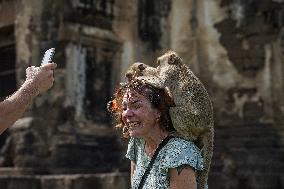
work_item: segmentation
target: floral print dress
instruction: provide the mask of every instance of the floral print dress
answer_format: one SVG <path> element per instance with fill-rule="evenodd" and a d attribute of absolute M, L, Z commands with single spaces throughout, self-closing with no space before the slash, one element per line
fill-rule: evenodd
<path fill-rule="evenodd" d="M 170 189 L 169 177 L 168 173 L 170 168 L 179 168 L 184 166 L 188 166 L 192 167 L 195 171 L 199 171 L 203 170 L 203 159 L 201 153 L 199 149 L 193 142 L 189 141 L 177 137 L 170 139 L 168 143 L 161 149 L 145 182 L 143 189 Z M 144 153 L 145 141 L 141 138 L 131 138 L 129 142 L 126 157 L 132 161 L 136 164 L 136 168 L 133 174 L 131 186 L 132 189 L 137 189 L 141 179 L 151 159 Z"/>

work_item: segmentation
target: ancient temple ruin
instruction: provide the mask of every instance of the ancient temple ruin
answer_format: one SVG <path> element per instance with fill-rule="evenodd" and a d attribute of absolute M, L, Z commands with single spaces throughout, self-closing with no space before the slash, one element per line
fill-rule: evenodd
<path fill-rule="evenodd" d="M 209 188 L 214 189 L 276 189 L 284 187 L 284 67 L 283 59 L 284 37 L 284 0 L 278 0 L 107 0 L 0 0 L 0 96 L 1 100 L 15 91 L 25 79 L 25 69 L 30 65 L 39 66 L 44 50 L 53 47 L 57 48 L 54 61 L 58 64 L 55 74 L 55 86 L 36 100 L 25 115 L 0 137 L 0 189 L 29 188 L 41 189 L 54 188 L 66 189 L 111 188 L 127 188 L 129 184 L 129 163 L 124 157 L 127 143 L 113 127 L 111 118 L 106 109 L 106 103 L 110 100 L 115 88 L 124 78 L 123 73 L 131 63 L 139 61 L 154 66 L 157 57 L 169 49 L 176 51 L 205 85 L 212 99 L 215 116 L 215 148 L 209 180 Z"/>

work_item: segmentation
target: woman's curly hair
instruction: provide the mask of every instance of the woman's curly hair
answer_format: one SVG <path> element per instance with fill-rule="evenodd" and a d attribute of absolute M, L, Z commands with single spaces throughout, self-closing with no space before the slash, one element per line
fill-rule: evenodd
<path fill-rule="evenodd" d="M 123 84 L 122 82 L 114 94 L 113 100 L 109 102 L 107 106 L 108 110 L 112 115 L 114 119 L 116 127 L 122 130 L 122 135 L 126 138 L 130 137 L 129 136 L 128 128 L 122 119 L 122 113 L 123 111 L 122 106 L 123 96 L 127 90 L 132 90 L 142 95 L 147 98 L 150 102 L 153 108 L 157 109 L 161 112 L 161 116 L 159 120 L 161 128 L 170 132 L 175 131 L 172 124 L 171 118 L 169 112 L 170 107 L 174 106 L 173 100 L 169 95 L 165 89 L 159 89 L 152 86 L 140 80 L 135 79 Z"/>

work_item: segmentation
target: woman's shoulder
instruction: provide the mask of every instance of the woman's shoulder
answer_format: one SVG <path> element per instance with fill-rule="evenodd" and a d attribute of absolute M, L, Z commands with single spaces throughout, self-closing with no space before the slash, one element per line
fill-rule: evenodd
<path fill-rule="evenodd" d="M 162 157 L 164 165 L 169 168 L 174 168 L 178 167 L 182 165 L 188 165 L 192 167 L 197 170 L 202 170 L 203 168 L 203 160 L 200 149 L 191 141 L 185 140 L 181 138 L 177 137 L 173 137 L 168 143 L 163 150 L 163 157 Z"/>
<path fill-rule="evenodd" d="M 186 140 L 182 138 L 178 137 L 174 137 L 169 141 L 168 146 L 168 148 L 172 148 L 174 150 L 188 149 L 192 149 L 197 151 L 201 151 L 200 150 L 195 144 L 195 143 L 189 140 Z"/>

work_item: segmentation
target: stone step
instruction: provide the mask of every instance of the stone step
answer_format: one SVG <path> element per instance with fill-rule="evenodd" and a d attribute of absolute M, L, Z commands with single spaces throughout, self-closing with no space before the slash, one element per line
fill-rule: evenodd
<path fill-rule="evenodd" d="M 246 125 L 242 126 L 238 125 L 234 126 L 220 128 L 215 128 L 215 133 L 214 152 L 211 165 L 211 169 L 208 182 L 211 189 L 232 189 L 247 188 L 270 189 L 284 188 L 284 147 L 280 144 L 281 139 L 278 135 L 276 129 L 269 124 L 256 124 L 254 125 Z"/>
<path fill-rule="evenodd" d="M 249 163 L 245 162 L 235 162 L 232 164 L 225 163 L 221 161 L 216 161 L 218 162 L 212 162 L 211 164 L 211 168 L 210 170 L 214 172 L 221 172 L 219 173 L 225 172 L 228 170 L 236 171 L 239 174 L 243 175 L 247 174 L 260 173 L 283 173 L 284 167 L 284 162 L 276 162 L 272 161 L 262 162 Z"/>
<path fill-rule="evenodd" d="M 284 148 L 264 148 L 250 148 L 250 149 L 242 147 L 237 147 L 225 148 L 225 150 L 221 150 L 220 148 L 215 147 L 214 149 L 213 158 L 219 157 L 217 158 L 219 158 L 222 156 L 227 155 L 231 156 L 233 155 L 237 156 L 239 154 L 252 155 L 263 156 L 267 156 L 271 155 L 272 156 L 276 156 L 280 159 L 284 160 Z"/>
<path fill-rule="evenodd" d="M 284 149 L 280 149 L 282 150 L 276 149 L 254 148 L 249 150 L 245 148 L 232 148 L 226 151 L 215 151 L 213 155 L 212 162 L 218 161 L 222 161 L 222 159 L 231 159 L 236 162 L 244 162 L 251 163 L 260 162 L 260 163 L 276 161 L 274 162 L 284 162 Z"/>
<path fill-rule="evenodd" d="M 268 136 L 266 137 L 259 138 L 249 137 L 237 137 L 223 138 L 219 138 L 215 137 L 214 145 L 216 149 L 221 148 L 235 148 L 242 147 L 250 149 L 248 148 L 265 148 L 269 147 L 278 148 L 280 147 L 279 142 L 276 137 Z"/>
<path fill-rule="evenodd" d="M 92 189 L 96 188 L 99 189 L 115 189 L 122 188 L 120 189 L 129 188 L 129 173 L 105 173 L 103 174 L 87 174 L 65 175 L 50 175 L 18 176 L 0 176 L 0 188 L 3 189 Z"/>
<path fill-rule="evenodd" d="M 265 174 L 267 173 L 244 175 L 225 174 L 218 172 L 211 172 L 209 176 L 208 182 L 209 186 L 210 189 L 234 189 L 247 188 L 268 189 L 278 189 L 283 188 L 283 184 L 281 181 L 284 175 L 280 174 Z"/>
<path fill-rule="evenodd" d="M 257 163 L 253 164 L 241 163 L 238 164 L 238 167 L 241 167 L 241 169 L 238 169 L 238 174 L 241 175 L 248 175 L 258 173 L 260 174 L 265 173 L 276 173 L 274 174 L 279 173 L 279 174 L 283 173 L 284 167 L 284 163 L 280 162 L 272 162 L 274 163 L 269 162 L 265 164 Z"/>
<path fill-rule="evenodd" d="M 269 160 L 277 160 L 282 161 L 284 157 L 284 153 L 283 149 L 271 148 L 273 149 L 257 148 L 249 149 L 249 150 L 245 148 L 231 148 L 230 150 L 230 154 L 231 152 L 233 158 L 237 160 L 243 160 L 248 161 L 250 157 L 251 158 L 255 158 L 255 161 L 264 159 L 264 161 Z M 244 157 L 241 157 L 242 156 Z"/>
<path fill-rule="evenodd" d="M 256 124 L 254 125 L 239 125 L 223 127 L 216 127 L 215 130 L 215 136 L 216 136 L 220 137 L 229 135 L 236 136 L 249 136 L 258 137 L 270 135 L 277 135 L 277 131 L 272 125 L 268 124 Z"/>
<path fill-rule="evenodd" d="M 222 172 L 225 169 L 229 170 L 232 169 L 236 169 L 242 172 L 258 172 L 258 173 L 262 172 L 279 173 L 284 173 L 284 150 L 274 149 L 253 149 L 249 150 L 244 148 L 240 149 L 240 148 L 237 149 L 231 148 L 230 151 L 225 152 L 221 151 L 218 151 L 213 154 L 211 165 L 211 169 L 214 171 L 218 171 Z"/>

